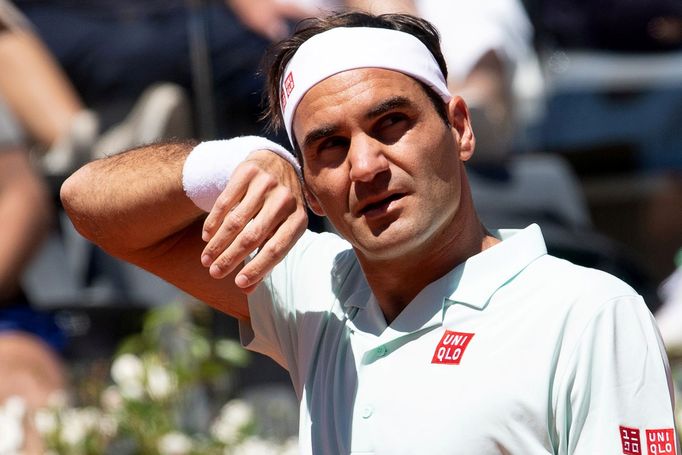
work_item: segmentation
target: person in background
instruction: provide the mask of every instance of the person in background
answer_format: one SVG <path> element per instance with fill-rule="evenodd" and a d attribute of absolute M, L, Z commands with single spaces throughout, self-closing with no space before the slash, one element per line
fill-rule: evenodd
<path fill-rule="evenodd" d="M 43 179 L 30 163 L 27 152 L 20 139 L 10 114 L 0 99 L 0 221 L 0 317 L 0 403 L 0 407 L 11 399 L 20 404 L 20 414 L 23 418 L 24 426 L 18 449 L 22 448 L 27 455 L 42 455 L 40 438 L 32 422 L 33 411 L 47 405 L 51 396 L 65 387 L 65 376 L 58 352 L 63 346 L 63 336 L 50 315 L 41 313 L 32 308 L 23 293 L 20 284 L 21 275 L 32 255 L 40 245 L 51 224 L 52 202 Z M 9 437 L 10 429 L 4 428 L 0 437 Z"/>
<path fill-rule="evenodd" d="M 72 85 L 44 44 L 35 34 L 25 17 L 6 0 L 0 0 L 0 68 L 0 95 L 16 120 L 17 127 L 24 131 L 26 140 L 35 144 L 36 156 L 46 174 L 58 176 L 68 174 L 89 160 L 92 146 L 97 138 L 99 126 L 97 116 L 86 108 Z"/>

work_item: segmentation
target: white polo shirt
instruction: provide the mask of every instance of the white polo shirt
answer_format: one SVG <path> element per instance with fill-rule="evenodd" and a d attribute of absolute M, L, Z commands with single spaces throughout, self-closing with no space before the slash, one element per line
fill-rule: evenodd
<path fill-rule="evenodd" d="M 348 243 L 331 234 L 306 233 L 282 263 L 249 298 L 251 325 L 242 324 L 242 339 L 246 347 L 272 357 L 289 371 L 301 403 L 299 439 L 302 454 L 539 454 L 677 454 L 671 386 L 667 360 L 652 318 L 641 298 L 627 285 L 604 272 L 583 268 L 547 254 L 539 227 L 533 225 L 521 231 L 494 232 L 503 242 L 471 258 L 425 288 L 388 327 Z"/>

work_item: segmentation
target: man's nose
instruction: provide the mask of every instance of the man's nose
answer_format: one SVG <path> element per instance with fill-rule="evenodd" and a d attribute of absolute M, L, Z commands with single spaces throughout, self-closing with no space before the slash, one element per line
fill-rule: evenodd
<path fill-rule="evenodd" d="M 358 138 L 353 138 L 351 143 L 349 152 L 350 168 L 350 177 L 351 181 L 370 182 L 379 174 L 389 169 L 389 163 L 385 155 L 383 144 L 369 137 L 365 136 Z"/>

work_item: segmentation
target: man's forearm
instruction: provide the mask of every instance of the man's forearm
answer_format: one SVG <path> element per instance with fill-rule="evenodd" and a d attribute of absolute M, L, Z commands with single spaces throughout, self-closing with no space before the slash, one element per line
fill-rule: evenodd
<path fill-rule="evenodd" d="M 198 150 L 195 143 L 169 143 L 146 146 L 85 165 L 63 184 L 61 195 L 63 204 L 78 231 L 110 253 L 144 268 L 227 313 L 242 317 L 249 317 L 243 293 L 253 289 L 284 256 L 304 231 L 307 223 L 300 181 L 292 163 L 262 145 L 248 149 L 247 157 L 235 164 L 222 159 L 221 153 L 245 156 L 239 149 L 242 141 L 226 141 L 215 156 L 211 155 L 196 168 L 190 165 Z M 261 253 L 242 269 L 244 259 L 258 247 Z M 203 208 L 210 211 L 208 216 L 195 204 L 199 199 Z M 202 188 L 208 188 L 210 197 L 204 197 Z M 185 191 L 195 195 L 190 200 Z M 191 182 L 187 181 L 187 174 L 192 174 Z"/>
<path fill-rule="evenodd" d="M 196 143 L 189 142 L 173 142 L 145 146 L 105 159 L 91 162 L 69 177 L 62 187 L 61 196 L 65 209 L 79 232 L 111 253 L 125 257 L 138 251 L 158 246 L 159 242 L 170 237 L 188 227 L 204 214 L 184 194 L 182 184 L 182 170 L 185 159 Z"/>

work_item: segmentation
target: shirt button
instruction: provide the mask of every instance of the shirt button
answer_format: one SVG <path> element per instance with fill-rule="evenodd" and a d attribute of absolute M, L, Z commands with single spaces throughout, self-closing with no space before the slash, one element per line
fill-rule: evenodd
<path fill-rule="evenodd" d="M 384 346 L 379 346 L 376 350 L 376 354 L 380 357 L 382 357 L 386 355 L 387 353 L 387 348 Z"/>
<path fill-rule="evenodd" d="M 367 419 L 371 417 L 373 413 L 373 407 L 368 405 L 364 407 L 362 411 L 362 417 L 365 419 Z"/>

